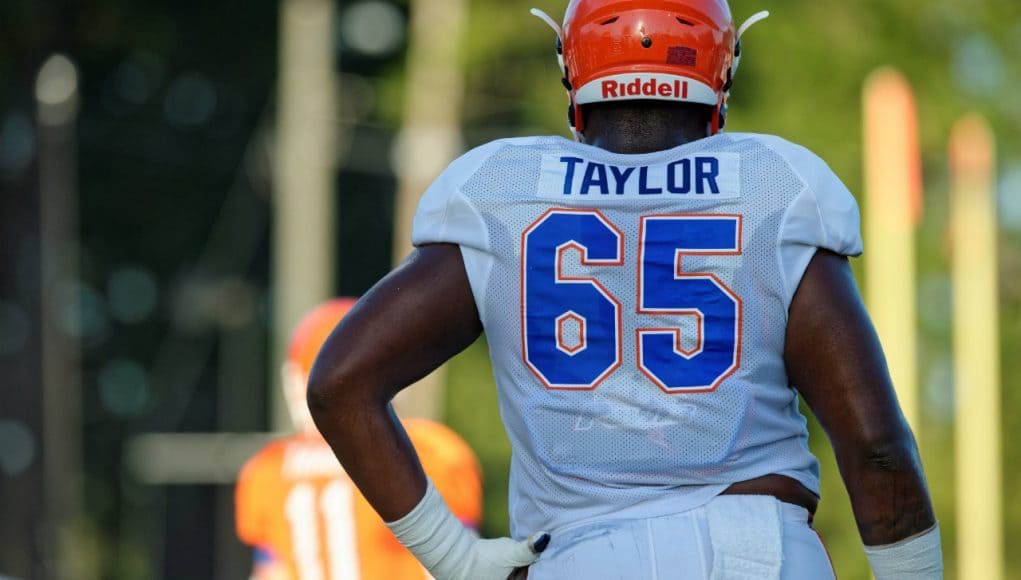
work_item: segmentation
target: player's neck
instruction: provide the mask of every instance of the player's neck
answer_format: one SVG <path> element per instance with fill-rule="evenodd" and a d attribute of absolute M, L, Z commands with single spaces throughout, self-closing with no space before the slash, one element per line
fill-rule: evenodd
<path fill-rule="evenodd" d="M 707 120 L 704 116 L 679 107 L 657 106 L 637 102 L 634 106 L 618 106 L 613 109 L 593 107 L 587 111 L 584 143 L 616 153 L 639 154 L 665 150 L 708 137 L 709 133 Z"/>
<path fill-rule="evenodd" d="M 673 133 L 656 139 L 643 138 L 636 139 L 626 135 L 601 135 L 594 138 L 586 138 L 585 143 L 614 153 L 627 154 L 641 154 L 667 150 L 709 136 L 705 133 L 696 136 L 688 134 Z"/>

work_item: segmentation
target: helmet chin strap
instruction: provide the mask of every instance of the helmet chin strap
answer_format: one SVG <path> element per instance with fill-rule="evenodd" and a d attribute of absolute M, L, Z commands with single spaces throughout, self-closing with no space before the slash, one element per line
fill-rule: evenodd
<path fill-rule="evenodd" d="M 556 32 L 558 37 L 562 38 L 563 35 L 561 26 L 550 16 L 542 10 L 537 8 L 532 8 L 529 13 L 539 18 L 547 24 Z"/>
<path fill-rule="evenodd" d="M 710 124 L 710 135 L 714 135 L 723 130 L 726 120 L 725 113 L 727 101 L 729 100 L 730 88 L 738 70 L 742 55 L 741 39 L 745 32 L 754 25 L 770 16 L 769 11 L 760 11 L 747 19 L 738 29 L 736 35 L 734 62 L 728 74 L 729 78 L 720 102 L 714 111 L 712 120 Z"/>
<path fill-rule="evenodd" d="M 563 32 L 562 28 L 554 19 L 541 9 L 533 8 L 529 12 L 544 22 L 556 33 L 558 50 L 557 55 L 558 64 L 564 80 L 565 84 L 568 82 L 566 69 L 563 54 L 561 49 L 563 41 Z M 569 128 L 575 140 L 579 142 L 583 142 L 583 137 L 582 132 L 579 128 L 579 120 L 581 116 L 579 106 L 575 104 L 570 89 L 568 93 L 571 106 L 568 121 Z"/>
<path fill-rule="evenodd" d="M 770 11 L 760 11 L 747 19 L 737 30 L 737 35 L 734 65 L 733 66 L 732 76 L 737 73 L 741 57 L 740 42 L 745 32 L 754 25 L 766 19 L 770 16 Z"/>
<path fill-rule="evenodd" d="M 738 29 L 737 34 L 739 40 L 749 28 L 755 24 L 769 17 L 771 13 L 768 11 L 761 11 L 749 17 Z"/>
<path fill-rule="evenodd" d="M 537 8 L 531 8 L 530 13 L 540 19 L 553 29 L 557 36 L 558 46 L 562 46 L 563 36 L 563 31 L 560 25 L 550 16 L 545 12 Z M 566 74 L 564 58 L 561 50 L 558 50 L 557 56 L 558 60 L 558 64 L 562 74 Z"/>

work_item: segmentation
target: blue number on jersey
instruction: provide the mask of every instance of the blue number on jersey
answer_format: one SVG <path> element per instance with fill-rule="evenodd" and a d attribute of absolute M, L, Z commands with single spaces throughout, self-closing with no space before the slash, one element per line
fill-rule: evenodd
<path fill-rule="evenodd" d="M 697 323 L 697 340 L 693 349 L 686 350 L 681 347 L 681 332 L 679 328 L 644 328 L 638 330 L 638 363 L 642 371 L 663 390 L 669 393 L 690 392 L 713 390 L 739 366 L 741 300 L 716 277 L 710 274 L 690 274 L 682 272 L 682 256 L 687 255 L 736 255 L 741 253 L 741 216 L 706 216 L 684 215 L 680 216 L 650 216 L 642 218 L 639 267 L 639 312 L 643 314 L 684 315 L 695 316 Z"/>
<path fill-rule="evenodd" d="M 573 248 L 581 253 L 583 266 L 623 266 L 623 238 L 621 232 L 596 210 L 552 209 L 540 218 L 522 235 L 522 338 L 525 362 L 549 389 L 592 390 L 621 364 L 621 303 L 594 278 L 567 276 L 561 271 L 564 252 Z M 684 350 L 679 327 L 638 328 L 638 364 L 642 372 L 662 390 L 670 394 L 711 391 L 738 368 L 741 345 L 741 300 L 713 274 L 683 273 L 681 261 L 684 255 L 740 255 L 742 224 L 740 215 L 666 215 L 641 217 L 638 276 L 638 312 L 645 315 L 695 316 L 698 334 L 694 349 Z M 579 338 L 570 344 L 561 336 L 565 325 L 572 322 Z"/>
<path fill-rule="evenodd" d="M 525 360 L 547 387 L 557 389 L 591 389 L 620 365 L 621 356 L 620 303 L 593 278 L 565 276 L 561 271 L 563 253 L 570 249 L 581 251 L 583 265 L 621 266 L 623 255 L 623 237 L 598 211 L 553 210 L 542 217 L 523 234 L 523 285 L 522 326 Z M 579 329 L 580 343 L 566 343 L 561 334 L 563 327 L 571 322 Z"/>

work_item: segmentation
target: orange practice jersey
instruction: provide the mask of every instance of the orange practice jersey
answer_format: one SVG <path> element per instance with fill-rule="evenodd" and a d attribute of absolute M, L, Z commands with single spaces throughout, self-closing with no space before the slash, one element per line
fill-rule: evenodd
<path fill-rule="evenodd" d="M 325 440 L 297 435 L 269 444 L 246 464 L 240 475 L 236 490 L 236 525 L 239 538 L 276 563 L 286 566 L 295 580 L 420 580 L 429 576 L 410 552 L 403 548 L 343 471 Z M 475 455 L 465 442 L 452 430 L 433 422 L 417 419 L 403 422 L 427 473 L 452 510 L 467 526 L 477 527 L 481 517 L 482 497 L 480 471 Z"/>

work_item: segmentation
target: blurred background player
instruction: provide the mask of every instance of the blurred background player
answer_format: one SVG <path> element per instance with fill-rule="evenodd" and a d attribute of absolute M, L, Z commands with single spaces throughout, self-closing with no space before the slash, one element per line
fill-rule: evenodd
<path fill-rule="evenodd" d="M 421 579 L 429 576 L 410 552 L 401 546 L 344 473 L 330 449 L 315 428 L 305 400 L 307 378 L 315 357 L 330 332 L 355 303 L 353 298 L 339 298 L 324 303 L 306 315 L 294 332 L 283 368 L 283 386 L 296 434 L 269 444 L 244 465 L 236 489 L 236 525 L 238 538 L 255 549 L 253 577 L 258 580 L 283 580 Z M 460 520 L 471 529 L 479 525 L 482 503 L 480 470 L 474 453 L 455 432 L 437 423 L 417 418 L 403 421 L 429 475 Z"/>

